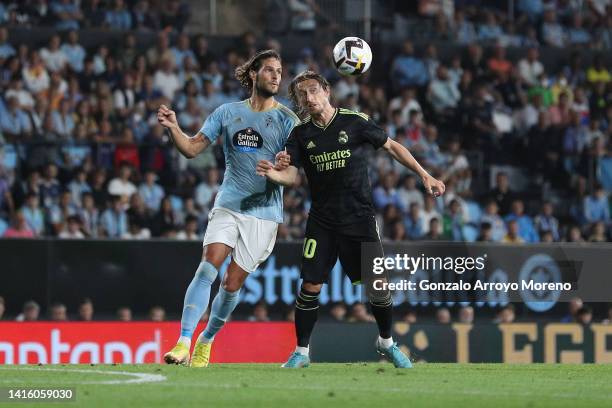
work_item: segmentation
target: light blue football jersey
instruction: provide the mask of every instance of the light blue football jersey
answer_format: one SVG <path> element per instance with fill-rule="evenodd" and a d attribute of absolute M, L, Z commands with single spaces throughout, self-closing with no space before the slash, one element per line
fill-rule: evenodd
<path fill-rule="evenodd" d="M 263 159 L 273 162 L 277 153 L 282 150 L 292 129 L 299 121 L 296 115 L 288 108 L 277 102 L 274 108 L 261 112 L 253 111 L 248 99 L 240 102 L 227 103 L 220 106 L 206 119 L 200 131 L 214 143 L 218 137 L 222 138 L 226 167 L 223 182 L 215 199 L 214 208 L 224 208 L 258 218 L 283 223 L 283 188 L 256 174 L 256 163 Z"/>

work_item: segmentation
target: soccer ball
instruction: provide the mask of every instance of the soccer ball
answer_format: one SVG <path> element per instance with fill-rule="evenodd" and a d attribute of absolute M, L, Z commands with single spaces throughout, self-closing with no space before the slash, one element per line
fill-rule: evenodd
<path fill-rule="evenodd" d="M 333 50 L 333 60 L 336 68 L 341 75 L 361 75 L 369 69 L 372 61 L 372 52 L 367 42 L 360 38 L 356 37 L 346 37 L 339 41 L 335 46 Z"/>

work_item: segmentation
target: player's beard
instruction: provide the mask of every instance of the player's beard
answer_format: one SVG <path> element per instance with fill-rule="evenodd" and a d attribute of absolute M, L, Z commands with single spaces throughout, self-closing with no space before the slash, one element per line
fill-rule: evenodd
<path fill-rule="evenodd" d="M 274 96 L 278 94 L 278 86 L 276 91 L 272 91 L 269 89 L 267 89 L 265 83 L 262 82 L 264 81 L 260 81 L 259 77 L 256 77 L 255 88 L 256 91 L 258 95 L 265 98 L 269 98 Z"/>

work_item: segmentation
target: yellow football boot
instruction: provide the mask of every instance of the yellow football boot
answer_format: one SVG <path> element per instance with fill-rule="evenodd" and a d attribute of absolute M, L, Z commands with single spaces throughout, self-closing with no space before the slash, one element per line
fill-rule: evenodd
<path fill-rule="evenodd" d="M 168 364 L 187 365 L 189 358 L 189 348 L 186 344 L 179 342 L 168 352 L 164 356 L 164 361 Z"/>
<path fill-rule="evenodd" d="M 212 346 L 212 343 L 205 343 L 197 342 L 192 355 L 191 360 L 190 366 L 198 368 L 203 367 L 207 367 L 209 363 Z"/>

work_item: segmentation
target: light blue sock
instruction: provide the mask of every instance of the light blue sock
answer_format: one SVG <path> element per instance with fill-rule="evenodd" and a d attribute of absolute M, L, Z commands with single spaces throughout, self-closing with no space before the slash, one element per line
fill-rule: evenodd
<path fill-rule="evenodd" d="M 229 292 L 220 287 L 218 292 L 213 301 L 209 320 L 205 329 L 199 337 L 198 341 L 205 343 L 211 343 L 215 336 L 223 326 L 239 302 L 240 289 L 234 292 Z"/>
<path fill-rule="evenodd" d="M 218 271 L 215 266 L 208 262 L 202 261 L 196 271 L 195 275 L 188 288 L 185 295 L 183 312 L 181 322 L 181 337 L 191 338 L 198 323 L 209 304 L 211 287 L 218 274 Z"/>

